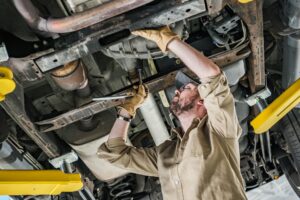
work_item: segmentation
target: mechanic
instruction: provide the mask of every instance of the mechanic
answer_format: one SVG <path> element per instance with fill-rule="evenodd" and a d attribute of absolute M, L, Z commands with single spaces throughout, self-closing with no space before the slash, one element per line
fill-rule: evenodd
<path fill-rule="evenodd" d="M 198 76 L 201 84 L 181 72 L 176 75 L 176 91 L 169 110 L 180 120 L 182 131 L 172 130 L 170 139 L 157 147 L 149 148 L 137 148 L 125 145 L 130 119 L 135 116 L 136 110 L 144 101 L 147 95 L 144 85 L 139 86 L 137 94 L 120 106 L 117 118 L 109 135 L 108 141 L 100 146 L 98 153 L 99 157 L 108 161 L 113 164 L 130 172 L 147 176 L 159 177 L 162 189 L 163 198 L 169 200 L 179 199 L 190 200 L 196 199 L 211 200 L 215 199 L 222 200 L 232 199 L 237 200 L 246 199 L 242 177 L 240 171 L 239 137 L 242 131 L 237 118 L 233 98 L 225 76 L 216 64 L 192 47 L 179 39 L 180 38 L 167 27 L 156 30 L 144 30 L 134 31 L 133 34 L 156 42 L 160 49 L 165 53 L 168 49 L 184 62 L 186 66 Z"/>

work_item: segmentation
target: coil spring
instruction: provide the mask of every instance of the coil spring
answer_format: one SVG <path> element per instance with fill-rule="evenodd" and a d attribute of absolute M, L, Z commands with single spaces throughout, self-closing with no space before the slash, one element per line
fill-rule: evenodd
<path fill-rule="evenodd" d="M 133 178 L 130 174 L 129 176 L 125 176 L 117 179 L 113 182 L 108 184 L 108 187 L 110 191 L 109 193 L 113 200 L 119 200 L 124 199 L 130 197 L 133 192 L 134 179 Z"/>

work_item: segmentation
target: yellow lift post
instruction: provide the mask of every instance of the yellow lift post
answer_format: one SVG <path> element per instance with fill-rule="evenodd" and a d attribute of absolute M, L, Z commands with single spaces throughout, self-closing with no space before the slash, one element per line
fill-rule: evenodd
<path fill-rule="evenodd" d="M 300 103 L 300 78 L 295 82 L 276 99 L 265 109 L 257 116 L 252 120 L 250 124 L 251 124 L 256 134 L 260 134 L 265 132 L 267 131 L 276 123 L 281 119 L 291 110 L 297 105 Z"/>

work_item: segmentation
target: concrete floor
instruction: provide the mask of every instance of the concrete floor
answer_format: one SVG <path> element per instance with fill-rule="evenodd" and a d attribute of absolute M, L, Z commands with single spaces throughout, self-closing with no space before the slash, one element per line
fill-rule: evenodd
<path fill-rule="evenodd" d="M 248 200 L 275 200 L 273 199 L 280 200 L 298 200 L 299 198 L 293 190 L 289 184 L 285 176 L 283 175 L 278 179 L 268 183 L 260 187 L 255 189 L 248 192 L 247 193 Z"/>

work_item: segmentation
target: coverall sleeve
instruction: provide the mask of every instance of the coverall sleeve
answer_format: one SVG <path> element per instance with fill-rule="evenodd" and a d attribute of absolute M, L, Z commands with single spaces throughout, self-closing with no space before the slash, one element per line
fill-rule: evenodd
<path fill-rule="evenodd" d="M 201 83 L 198 87 L 198 89 L 200 96 L 203 100 L 205 106 L 207 110 L 208 120 L 209 125 L 214 129 L 216 133 L 226 138 L 237 138 L 241 135 L 242 131 L 237 118 L 235 107 L 234 99 L 232 94 L 228 85 L 227 79 L 223 71 L 219 75 L 208 77 L 201 79 Z"/>
<path fill-rule="evenodd" d="M 138 148 L 131 146 L 126 145 L 125 141 L 121 138 L 113 138 L 115 139 L 110 139 L 105 143 L 100 146 L 97 153 L 100 158 L 106 160 L 112 164 L 123 169 L 125 169 L 132 173 L 140 174 L 146 176 L 153 176 L 158 177 L 157 160 L 157 153 L 155 147 L 151 148 Z"/>

